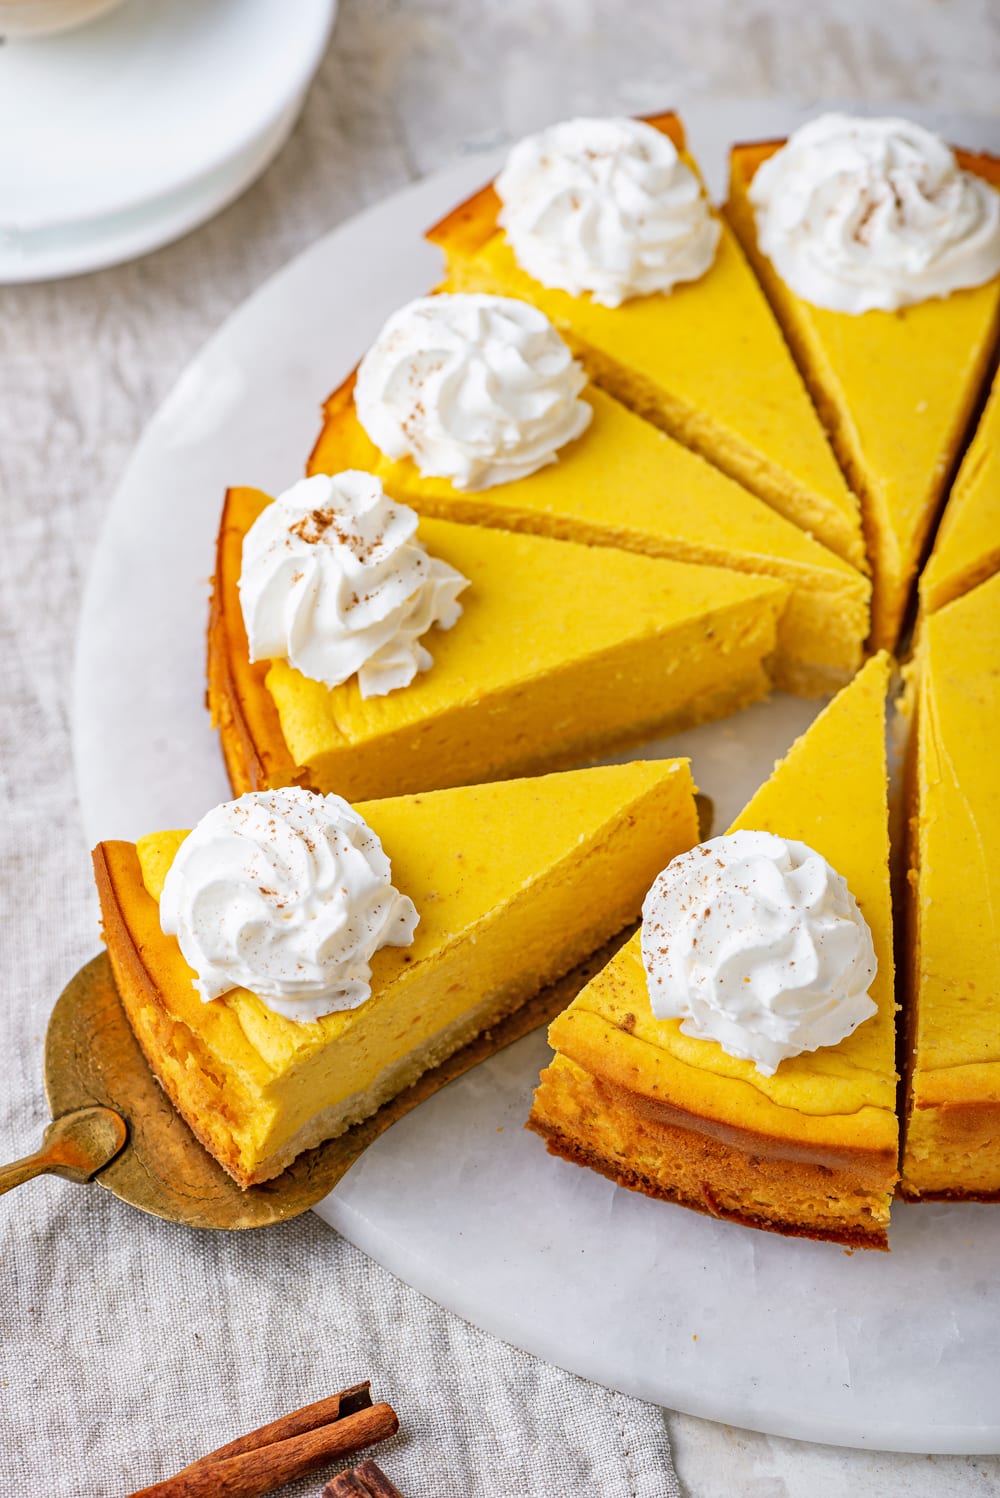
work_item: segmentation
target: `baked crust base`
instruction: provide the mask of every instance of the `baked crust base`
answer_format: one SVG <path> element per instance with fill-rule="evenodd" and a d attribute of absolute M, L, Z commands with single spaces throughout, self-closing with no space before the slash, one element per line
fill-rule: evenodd
<path fill-rule="evenodd" d="M 703 1130 L 692 1115 L 687 1125 L 662 1120 L 642 1097 L 590 1074 L 565 1057 L 559 1055 L 542 1076 L 527 1126 L 545 1139 L 550 1153 L 580 1165 L 585 1165 L 626 1188 L 719 1218 L 786 1235 L 835 1242 L 850 1248 L 888 1249 L 887 1228 L 896 1160 L 873 1161 L 860 1151 L 857 1169 L 778 1155 L 764 1138 L 748 1133 L 744 1145 Z M 884 1178 L 879 1189 L 872 1185 L 873 1166 Z"/>

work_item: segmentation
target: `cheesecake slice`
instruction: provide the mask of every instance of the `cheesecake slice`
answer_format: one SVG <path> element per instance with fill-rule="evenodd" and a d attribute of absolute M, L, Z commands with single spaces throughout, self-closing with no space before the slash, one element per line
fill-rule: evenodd
<path fill-rule="evenodd" d="M 1000 278 L 891 312 L 871 311 L 856 315 L 813 306 L 791 291 L 758 248 L 754 210 L 748 195 L 757 170 L 784 142 L 739 145 L 732 151 L 730 193 L 726 214 L 765 288 L 853 489 L 861 499 L 869 556 L 874 574 L 873 645 L 895 648 L 921 557 L 959 456 L 995 348 L 1000 321 Z M 959 165 L 1000 187 L 1000 159 L 957 152 Z"/>
<path fill-rule="evenodd" d="M 963 460 L 956 483 L 948 499 L 933 551 L 919 579 L 921 611 L 931 612 L 967 592 L 1000 570 L 1000 380 L 998 376 L 973 440 Z"/>
<path fill-rule="evenodd" d="M 423 514 L 636 552 L 645 555 L 781 578 L 792 590 L 779 624 L 773 671 L 776 686 L 805 696 L 831 692 L 845 684 L 859 667 L 870 624 L 870 580 L 713 466 L 639 417 L 599 387 L 591 384 L 583 394 L 593 416 L 583 435 L 560 451 L 557 461 L 524 478 L 478 491 L 459 489 L 447 479 L 422 476 L 410 458 L 390 459 L 370 440 L 355 411 L 353 376 L 326 402 L 324 426 L 309 463 L 310 475 L 359 469 L 377 474 L 388 493 Z"/>
<path fill-rule="evenodd" d="M 501 778 L 565 766 L 634 741 L 729 714 L 767 694 L 779 622 L 790 592 L 786 582 L 436 519 L 421 520 L 418 536 L 430 552 L 469 579 L 458 623 L 447 631 L 433 629 L 425 638 L 434 663 L 406 686 L 377 697 L 362 698 L 356 676 L 334 689 L 307 678 L 283 660 L 251 664 L 238 591 L 244 536 L 270 500 L 257 490 L 230 490 L 222 519 L 209 630 L 209 703 L 235 793 L 298 783 L 357 799 Z"/>
<path fill-rule="evenodd" d="M 905 1068 L 907 1081 L 901 1192 L 912 1199 L 942 1198 L 1000 1199 L 1000 782 L 996 766 L 1000 722 L 1000 578 L 999 573 L 923 620 L 914 666 L 916 719 L 908 776 L 911 822 Z"/>
<path fill-rule="evenodd" d="M 719 1217 L 783 1233 L 884 1250 L 890 1202 L 897 1177 L 897 1142 L 892 917 L 889 879 L 885 709 L 889 662 L 883 654 L 872 659 L 794 745 L 730 830 L 763 830 L 809 844 L 846 880 L 872 933 L 878 968 L 870 993 L 878 1012 L 838 1044 L 786 1058 L 771 1077 L 712 1042 L 681 1033 L 681 1021 L 657 1019 L 652 1012 L 638 936 L 632 938 L 549 1028 L 555 1059 L 542 1075 L 529 1122 L 554 1154 L 591 1167 L 624 1186 Z"/>
<path fill-rule="evenodd" d="M 697 815 L 686 760 L 629 764 L 364 803 L 357 807 L 391 861 L 393 883 L 414 902 L 419 919 L 412 945 L 378 950 L 372 960 L 371 997 L 359 1005 L 306 1024 L 284 1017 L 244 988 L 203 1003 L 176 939 L 161 930 L 159 902 L 166 877 L 186 832 L 162 832 L 133 843 L 102 842 L 94 855 L 104 934 L 123 1005 L 151 1068 L 197 1137 L 243 1187 L 267 1180 L 307 1149 L 350 1128 L 583 960 L 637 916 L 646 886 L 662 863 L 697 840 Z"/>
<path fill-rule="evenodd" d="M 675 286 L 671 292 L 637 296 L 615 308 L 544 285 L 521 270 L 498 220 L 501 203 L 491 185 L 457 208 L 427 234 L 448 258 L 445 290 L 493 292 L 529 301 L 544 311 L 577 353 L 595 382 L 739 482 L 847 561 L 864 570 L 867 566 L 858 503 L 848 487 L 769 306 L 731 230 L 723 222 L 715 261 L 700 279 Z M 665 114 L 648 122 L 670 137 L 692 169 L 698 170 L 685 150 L 683 126 L 675 114 Z"/>

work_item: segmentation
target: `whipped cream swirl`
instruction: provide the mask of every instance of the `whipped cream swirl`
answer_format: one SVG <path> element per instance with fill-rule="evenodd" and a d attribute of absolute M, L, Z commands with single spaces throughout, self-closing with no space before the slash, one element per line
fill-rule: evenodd
<path fill-rule="evenodd" d="M 579 295 L 587 292 L 601 305 L 615 308 L 628 298 L 670 291 L 676 284 L 699 279 L 714 262 L 721 225 L 711 212 L 699 182 L 665 134 L 642 121 L 625 118 L 581 118 L 559 123 L 516 144 L 495 184 L 503 205 L 499 218 L 519 266 L 541 284 Z"/>
<path fill-rule="evenodd" d="M 182 843 L 164 882 L 160 905 L 161 928 L 177 938 L 184 958 L 197 974 L 195 987 L 206 1002 L 240 986 L 257 994 L 271 1009 L 303 1024 L 335 1011 L 356 1008 L 370 997 L 371 957 L 380 947 L 410 945 L 419 918 L 412 901 L 392 887 L 390 864 L 378 838 L 352 807 L 340 797 L 291 788 L 248 794 L 212 809 Z"/>
<path fill-rule="evenodd" d="M 752 1061 L 760 1073 L 770 1077 L 784 1058 L 838 1043 L 877 1011 L 868 991 L 878 969 L 871 932 L 844 879 L 819 854 L 804 844 L 765 832 L 741 831 L 707 841 L 675 859 L 657 878 L 644 901 L 641 946 L 653 1013 L 659 1018 L 680 1018 L 683 1034 L 718 1042 L 727 1054 Z"/>
<path fill-rule="evenodd" d="M 951 149 L 934 134 L 912 122 L 894 118 L 858 118 L 829 113 L 806 124 L 757 170 L 748 194 L 755 210 L 760 248 L 792 291 L 816 306 L 852 314 L 878 309 L 889 311 L 984 283 L 1000 273 L 1000 194 L 983 179 L 960 168 Z"/>
<path fill-rule="evenodd" d="M 415 537 L 419 518 L 412 509 L 389 501 L 377 476 L 351 469 L 331 477 L 320 475 L 298 482 L 264 510 L 244 537 L 239 592 L 252 661 L 283 658 L 306 676 L 333 688 L 357 674 L 361 696 L 367 699 L 405 686 L 434 662 L 420 639 L 434 625 L 449 630 L 463 612 L 457 598 L 469 581 L 450 565 L 429 555 Z"/>
<path fill-rule="evenodd" d="M 457 489 L 480 490 L 522 478 L 555 461 L 559 449 L 582 434 L 592 419 L 592 407 L 577 398 L 586 384 L 585 374 L 545 314 L 523 301 L 483 294 L 444 294 L 414 301 L 394 313 L 360 365 L 355 395 L 358 418 L 376 447 L 393 459 L 411 457 L 422 475 L 449 479 Z"/>

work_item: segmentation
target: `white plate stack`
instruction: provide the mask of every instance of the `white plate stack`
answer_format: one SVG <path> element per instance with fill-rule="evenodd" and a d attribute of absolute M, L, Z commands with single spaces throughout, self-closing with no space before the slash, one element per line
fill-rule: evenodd
<path fill-rule="evenodd" d="M 47 0 L 0 0 L 0 37 L 7 12 L 11 31 L 0 51 L 0 255 L 0 283 L 39 281 L 90 271 L 136 257 L 183 235 L 228 205 L 260 175 L 287 139 L 328 42 L 337 0 L 297 0 L 291 5 L 259 0 L 127 0 L 80 29 L 36 36 L 15 35 L 15 16 Z"/>

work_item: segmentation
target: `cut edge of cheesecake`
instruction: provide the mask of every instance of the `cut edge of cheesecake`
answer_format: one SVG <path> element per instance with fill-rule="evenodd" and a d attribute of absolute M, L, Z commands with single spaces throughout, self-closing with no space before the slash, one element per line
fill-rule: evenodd
<path fill-rule="evenodd" d="M 935 483 L 925 509 L 905 535 L 900 532 L 881 487 L 865 459 L 852 410 L 842 397 L 838 379 L 820 338 L 800 318 L 800 301 L 786 286 L 759 247 L 749 190 L 759 166 L 786 143 L 780 139 L 738 144 L 731 149 L 729 195 L 723 211 L 766 294 L 826 430 L 835 453 L 852 491 L 859 497 L 866 548 L 874 579 L 871 649 L 895 649 L 905 621 L 924 550 L 954 478 L 1000 340 L 1000 299 L 981 340 L 972 370 L 967 375 L 945 439 L 948 451 L 941 454 Z M 962 169 L 976 172 L 1000 190 L 1000 158 L 957 149 L 956 156 Z"/>
<path fill-rule="evenodd" d="M 640 417 L 599 386 L 590 385 L 584 394 L 599 419 L 627 423 L 646 450 L 663 448 L 664 474 L 680 485 L 708 476 L 713 492 L 725 493 L 740 535 L 727 546 L 698 537 L 696 521 L 685 537 L 682 521 L 672 536 L 609 515 L 606 522 L 573 514 L 571 499 L 563 511 L 516 502 L 525 482 L 478 491 L 457 490 L 445 480 L 424 480 L 411 460 L 392 461 L 370 440 L 357 415 L 354 399 L 356 370 L 324 401 L 322 427 L 306 465 L 309 476 L 356 468 L 377 473 L 389 494 L 424 515 L 592 546 L 606 546 L 656 558 L 724 568 L 750 575 L 776 577 L 789 583 L 792 590 L 780 621 L 772 674 L 776 688 L 807 697 L 829 694 L 846 684 L 860 667 L 870 627 L 871 583 L 867 576 L 696 453 Z M 583 456 L 591 426 L 573 447 Z"/>
<path fill-rule="evenodd" d="M 133 843 L 102 842 L 93 853 L 103 930 L 123 1007 L 154 1075 L 201 1143 L 242 1187 L 259 1184 L 284 1170 L 298 1154 L 364 1121 L 436 1067 L 564 979 L 635 920 L 644 891 L 643 881 L 666 851 L 680 851 L 698 838 L 697 808 L 687 760 L 630 764 L 358 805 L 398 865 L 419 867 L 426 884 L 440 864 L 440 890 L 418 896 L 426 917 L 432 901 L 434 926 L 421 947 L 375 954 L 372 998 L 358 1009 L 299 1027 L 241 989 L 203 1005 L 176 940 L 160 929 L 158 899 L 163 875 L 185 834 L 157 834 Z M 466 876 L 462 857 L 482 858 L 475 839 L 527 809 L 543 832 L 541 852 L 528 842 L 511 871 L 494 875 L 492 892 Z M 353 1087 L 334 1069 L 323 1098 L 323 1067 L 354 1028 L 362 1042 L 338 1063 L 359 1086 L 331 1100 L 330 1089 Z M 318 1095 L 306 1117 L 282 1117 L 302 1108 L 302 1093 Z M 386 1065 L 371 1064 L 381 1045 Z"/>
<path fill-rule="evenodd" d="M 889 889 L 887 776 L 881 806 L 872 816 L 885 821 L 873 877 L 881 910 L 870 909 L 880 966 L 877 978 L 880 1014 L 890 1022 L 884 1104 L 867 1103 L 847 1113 L 806 1113 L 779 1101 L 752 1081 L 752 1064 L 736 1062 L 716 1073 L 699 1066 L 697 1052 L 712 1043 L 688 1041 L 676 1054 L 639 1036 L 643 1023 L 639 1000 L 649 1009 L 638 939 L 634 936 L 550 1027 L 549 1038 L 557 1057 L 541 1076 L 528 1124 L 557 1156 L 589 1166 L 622 1186 L 717 1217 L 793 1236 L 821 1239 L 849 1246 L 886 1250 L 889 1207 L 898 1177 L 898 1130 L 896 1121 L 892 917 Z M 847 720 L 854 702 L 870 717 L 877 699 L 881 716 L 867 724 L 867 738 L 880 735 L 885 772 L 885 709 L 891 661 L 884 653 L 873 658 L 795 744 L 731 828 L 762 826 L 779 832 L 767 814 L 767 802 L 784 803 L 783 772 L 790 762 L 797 777 L 806 775 L 818 724 L 824 738 Z M 755 809 L 764 797 L 763 824 Z"/>
<path fill-rule="evenodd" d="M 956 481 L 947 500 L 933 547 L 919 580 L 920 607 L 924 613 L 933 612 L 965 594 L 1000 571 L 1000 372 L 994 376 L 993 386 L 972 441 L 963 458 Z"/>
<path fill-rule="evenodd" d="M 746 270 L 747 283 L 773 335 L 773 348 L 787 364 L 799 405 L 792 418 L 816 431 L 809 461 L 823 470 L 822 481 L 807 482 L 774 455 L 769 460 L 711 412 L 692 405 L 625 362 L 611 356 L 557 317 L 557 325 L 594 380 L 629 408 L 707 460 L 864 574 L 869 570 L 859 502 L 845 480 L 779 326 L 739 242 L 723 215 L 714 209 L 728 250 Z M 498 219 L 501 203 L 491 183 L 460 204 L 425 233 L 425 237 L 445 254 L 446 276 L 438 291 L 492 290 L 518 296 L 521 291 L 483 284 L 475 269 L 475 258 L 499 232 Z M 669 136 L 691 170 L 702 180 L 700 169 L 687 150 L 684 126 L 675 112 L 646 116 L 644 121 Z"/>
<path fill-rule="evenodd" d="M 235 793 L 292 784 L 334 791 L 353 799 L 443 787 L 440 772 L 430 785 L 429 749 L 436 746 L 429 727 L 440 719 L 444 756 L 457 712 L 408 723 L 359 747 L 345 740 L 343 748 L 299 764 L 288 743 L 268 677 L 277 664 L 284 667 L 283 686 L 289 693 L 299 676 L 281 662 L 251 663 L 238 590 L 244 534 L 271 499 L 255 489 L 233 489 L 228 492 L 219 533 L 208 632 L 208 707 L 219 734 L 229 779 Z M 655 685 L 663 679 L 667 635 L 653 642 L 646 660 L 646 640 L 624 640 L 600 655 L 568 655 L 562 694 L 579 703 L 585 677 L 599 659 L 618 678 L 634 655 L 650 678 L 629 683 L 629 691 L 636 701 L 634 722 L 622 707 L 617 720 L 562 742 L 527 743 L 524 726 L 518 727 L 516 752 L 498 759 L 495 721 L 490 733 L 489 764 L 475 762 L 475 735 L 462 734 L 464 761 L 447 772 L 451 784 L 528 775 L 560 769 L 622 749 L 648 738 L 728 715 L 767 695 L 772 685 L 770 671 L 779 620 L 787 601 L 790 586 L 778 579 L 717 571 L 729 594 L 678 626 L 677 641 L 685 631 L 703 627 L 713 638 L 714 664 L 706 663 L 704 683 L 666 710 L 658 700 Z M 426 524 L 534 548 L 566 547 L 566 556 L 579 554 L 596 573 L 594 550 L 573 543 L 429 519 Z M 704 589 L 706 569 L 611 551 L 620 566 L 672 569 L 675 574 L 689 574 Z M 486 697 L 465 716 L 466 724 L 494 710 L 493 699 Z M 715 632 L 727 622 L 732 638 L 725 652 L 715 639 Z M 309 690 L 321 691 L 317 683 L 307 682 Z"/>
<path fill-rule="evenodd" d="M 906 950 L 903 1056 L 903 1109 L 900 1195 L 911 1201 L 957 1200 L 994 1202 L 1000 1198 L 1000 1060 L 978 1060 L 972 1055 L 931 1066 L 921 1048 L 921 1019 L 927 1017 L 928 1002 L 941 1003 L 935 987 L 968 985 L 967 997 L 984 983 L 979 967 L 954 966 L 936 933 L 926 975 L 923 950 L 930 913 L 946 923 L 953 914 L 938 896 L 926 900 L 927 856 L 935 819 L 950 845 L 960 839 L 962 817 L 976 817 L 975 800 L 959 779 L 954 755 L 965 747 L 943 738 L 935 689 L 936 666 L 941 672 L 941 687 L 975 703 L 975 678 L 971 679 L 967 654 L 956 672 L 949 669 L 947 634 L 967 620 L 979 640 L 992 623 L 992 666 L 979 662 L 982 675 L 995 677 L 1000 627 L 1000 572 L 995 574 L 921 619 L 914 655 L 906 670 L 906 694 L 901 710 L 910 723 L 905 775 L 907 889 L 905 902 Z M 962 867 L 962 876 L 972 881 L 970 892 L 962 886 L 960 924 L 953 937 L 961 953 L 979 952 L 996 932 L 979 933 L 962 925 L 981 893 L 973 869 Z M 976 752 L 980 757 L 994 753 L 996 730 L 1000 730 L 1000 689 L 995 688 L 992 735 L 987 730 Z M 1000 847 L 977 830 L 972 841 L 980 857 L 1000 859 Z M 957 874 L 950 875 L 944 886 L 944 902 L 954 895 Z M 951 814 L 942 819 L 940 803 L 952 799 Z M 988 995 L 1000 1015 L 1000 988 Z M 939 829 L 933 853 L 940 858 L 943 845 Z M 995 900 L 985 892 L 986 909 L 995 909 Z M 932 798 L 939 803 L 936 819 L 931 818 Z M 953 1002 L 962 1003 L 963 995 L 956 991 Z"/>

